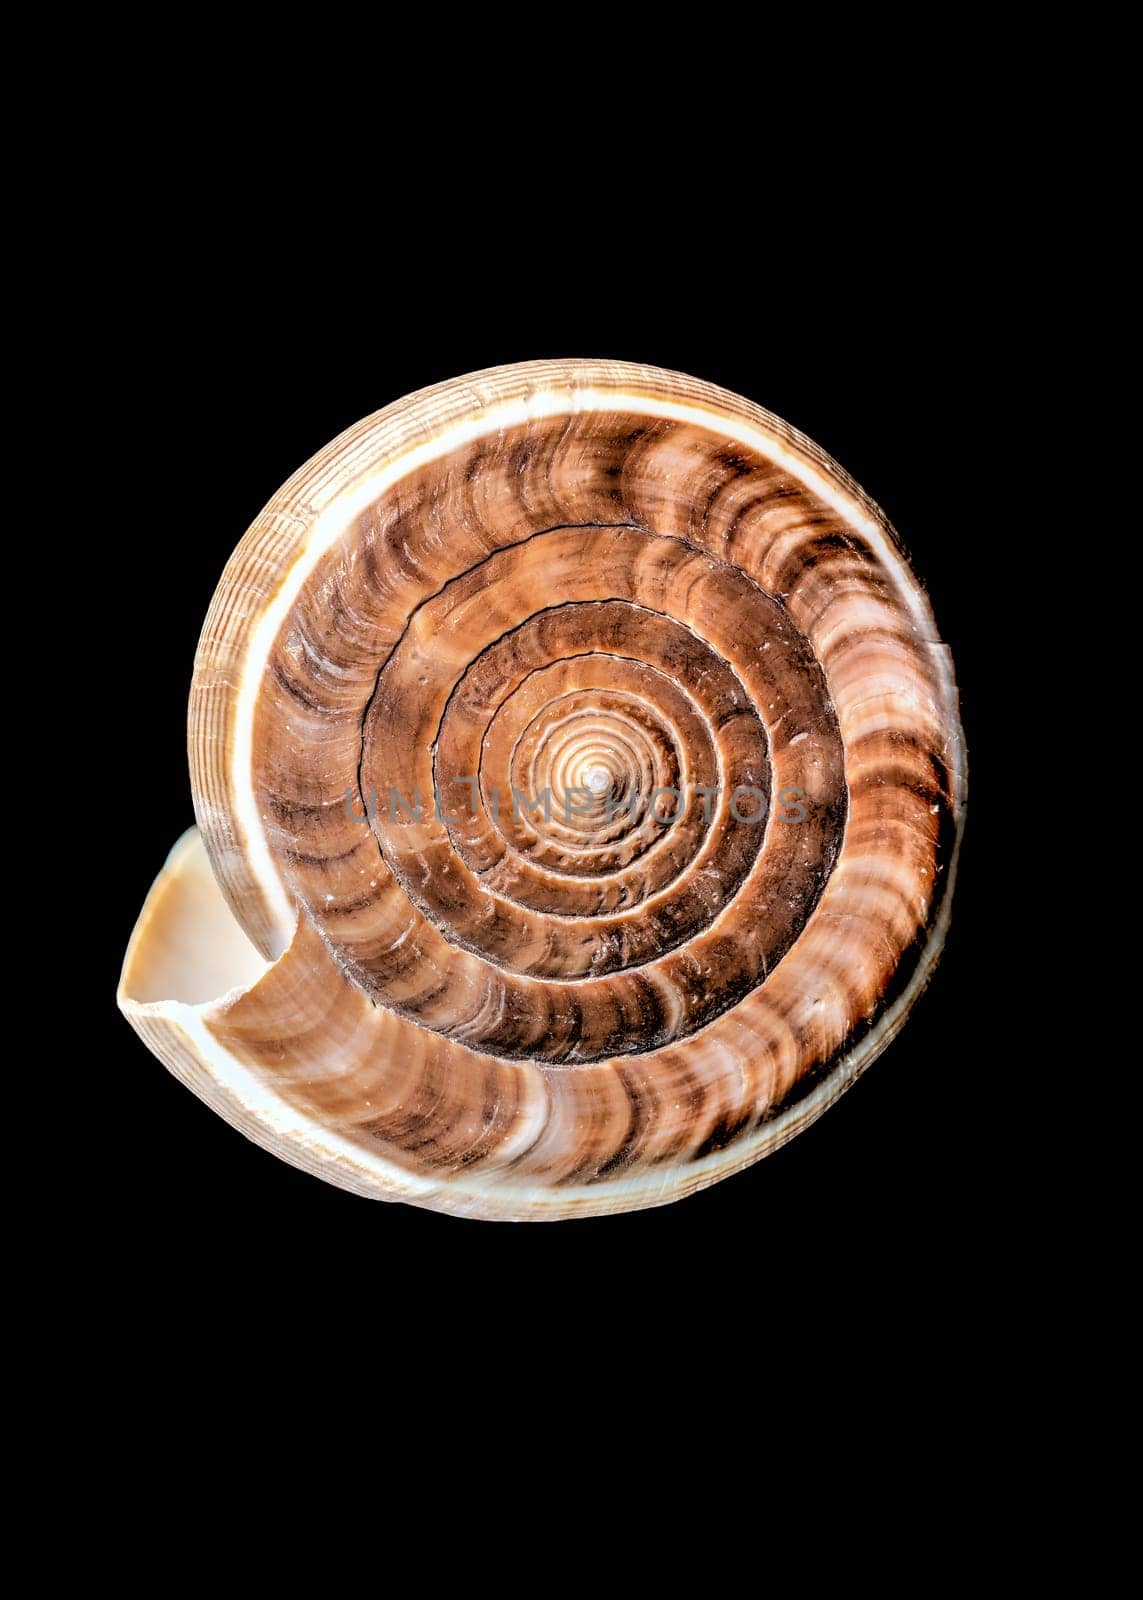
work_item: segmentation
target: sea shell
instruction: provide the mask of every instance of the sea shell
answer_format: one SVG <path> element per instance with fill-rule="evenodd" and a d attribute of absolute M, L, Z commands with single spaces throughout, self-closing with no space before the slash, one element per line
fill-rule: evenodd
<path fill-rule="evenodd" d="M 744 1168 L 803 1129 L 850 1085 L 897 1031 L 931 970 L 944 935 L 965 797 L 965 759 L 951 659 L 886 517 L 818 447 L 754 404 L 689 377 L 616 362 L 561 361 L 508 366 L 427 389 L 360 422 L 305 465 L 268 504 L 227 565 L 201 636 L 190 703 L 190 758 L 198 830 L 179 841 L 149 896 L 126 955 L 119 1004 L 170 1071 L 247 1135 L 292 1163 L 353 1191 L 480 1217 L 542 1219 L 628 1210 L 668 1202 Z"/>

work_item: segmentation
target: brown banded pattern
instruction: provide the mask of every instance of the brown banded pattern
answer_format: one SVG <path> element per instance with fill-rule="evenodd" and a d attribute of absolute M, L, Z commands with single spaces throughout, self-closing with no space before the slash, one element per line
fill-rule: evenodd
<path fill-rule="evenodd" d="M 965 763 L 952 668 L 923 594 L 883 513 L 812 443 L 751 403 L 690 378 L 618 362 L 537 362 L 478 374 L 414 395 L 356 426 L 313 459 L 271 501 L 228 563 L 203 631 L 190 703 L 190 758 L 199 830 L 179 843 L 145 907 L 125 962 L 120 1005 L 169 1068 L 250 1136 L 296 1164 L 353 1190 L 483 1217 L 544 1218 L 632 1209 L 671 1200 L 742 1168 L 796 1133 L 843 1091 L 894 1034 L 932 967 L 943 938 L 965 798 Z"/>

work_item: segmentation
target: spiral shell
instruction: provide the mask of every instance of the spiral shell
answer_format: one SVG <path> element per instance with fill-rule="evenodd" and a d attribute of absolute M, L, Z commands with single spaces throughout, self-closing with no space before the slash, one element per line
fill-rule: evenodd
<path fill-rule="evenodd" d="M 894 1035 L 932 967 L 945 931 L 966 784 L 952 662 L 886 518 L 818 448 L 757 406 L 691 378 L 617 362 L 543 362 L 496 369 L 425 390 L 356 425 L 302 468 L 265 508 L 227 565 L 201 636 L 190 703 L 190 760 L 198 826 L 173 851 L 144 908 L 125 962 L 119 1002 L 136 1030 L 178 1077 L 260 1145 L 348 1190 L 487 1218 L 553 1218 L 633 1209 L 670 1201 L 747 1166 L 806 1126 L 846 1088 Z"/>

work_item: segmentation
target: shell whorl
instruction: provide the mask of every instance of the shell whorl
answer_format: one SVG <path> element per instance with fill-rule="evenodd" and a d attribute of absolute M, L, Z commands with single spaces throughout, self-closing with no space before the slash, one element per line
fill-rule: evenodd
<path fill-rule="evenodd" d="M 673 1199 L 740 1169 L 791 1137 L 843 1091 L 896 1031 L 940 951 L 963 812 L 966 771 L 952 666 L 923 594 L 885 517 L 821 451 L 768 413 L 711 385 L 655 369 L 610 362 L 538 362 L 473 375 L 408 398 L 356 426 L 308 463 L 270 502 L 229 562 L 202 632 L 190 702 L 190 758 L 200 836 L 181 845 L 149 900 L 126 963 L 120 1004 L 171 1069 L 261 1144 L 342 1186 L 476 1216 L 541 1218 L 632 1209 Z M 232 916 L 253 944 L 218 990 L 179 968 L 184 948 L 233 941 Z"/>

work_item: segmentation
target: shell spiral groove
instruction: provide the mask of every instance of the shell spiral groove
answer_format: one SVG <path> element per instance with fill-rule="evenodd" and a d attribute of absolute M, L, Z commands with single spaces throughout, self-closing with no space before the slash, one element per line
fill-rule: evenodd
<path fill-rule="evenodd" d="M 177 1076 L 259 1144 L 344 1188 L 474 1216 L 539 1219 L 627 1210 L 670 1201 L 742 1168 L 801 1130 L 848 1086 L 896 1032 L 940 952 L 965 805 L 965 760 L 951 659 L 885 517 L 819 449 L 754 404 L 691 378 L 624 363 L 564 361 L 505 367 L 425 390 L 359 423 L 303 467 L 266 507 L 227 565 L 202 633 L 191 695 L 189 741 L 197 827 L 178 844 L 150 894 L 126 957 L 119 1003 L 138 1032 Z"/>

